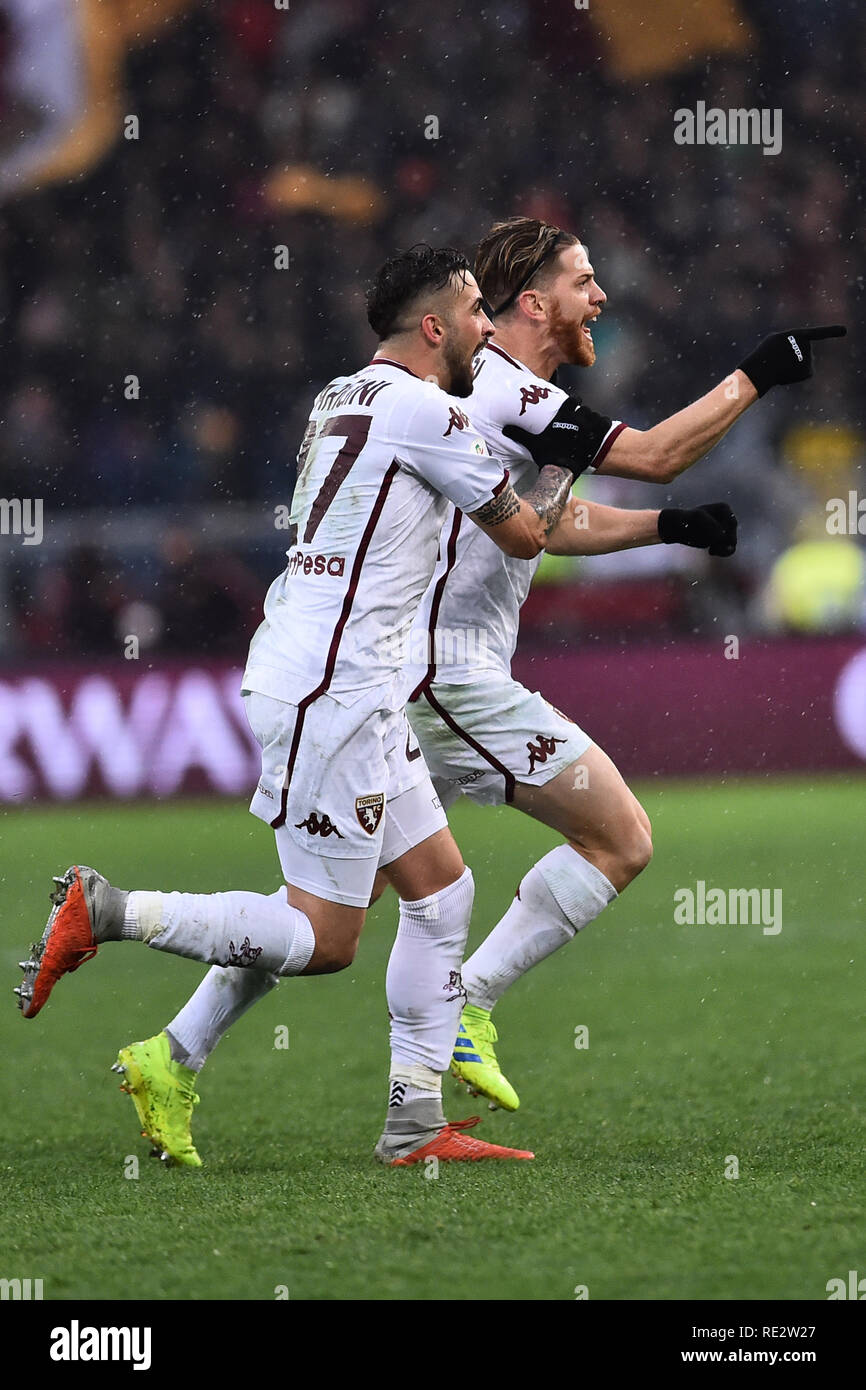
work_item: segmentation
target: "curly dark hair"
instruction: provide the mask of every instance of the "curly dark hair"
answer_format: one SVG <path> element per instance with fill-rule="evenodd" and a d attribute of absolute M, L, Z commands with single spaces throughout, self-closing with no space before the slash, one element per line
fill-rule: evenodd
<path fill-rule="evenodd" d="M 454 276 L 459 278 L 462 287 L 470 270 L 468 259 L 452 247 L 434 248 L 424 243 L 420 243 L 389 258 L 378 272 L 366 295 L 368 322 L 381 341 L 396 332 L 400 317 L 406 307 L 425 291 L 433 293 L 444 288 Z"/>

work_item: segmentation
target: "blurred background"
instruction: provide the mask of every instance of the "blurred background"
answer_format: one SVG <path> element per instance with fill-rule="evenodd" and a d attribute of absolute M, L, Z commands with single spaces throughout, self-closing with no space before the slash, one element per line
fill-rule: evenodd
<path fill-rule="evenodd" d="M 634 1300 L 820 1300 L 863 1259 L 863 839 L 866 739 L 863 224 L 866 14 L 861 0 L 399 0 L 0 0 L 0 961 L 4 1211 L 2 1275 L 44 1278 L 46 1299 L 270 1299 L 452 1299 L 483 1231 L 485 1299 Z M 379 1127 L 388 1052 L 383 975 L 397 914 L 393 893 L 373 907 L 354 965 L 325 984 L 338 1046 L 324 1047 L 319 984 L 276 990 L 234 1028 L 209 1065 L 193 1132 L 207 1168 L 180 1189 L 159 1162 L 130 1171 L 139 1128 L 107 1071 L 116 1047 L 165 1026 L 205 968 L 159 953 L 108 949 L 58 991 L 34 1026 L 12 1013 L 18 962 L 41 928 L 51 872 L 93 863 L 117 885 L 203 892 L 278 889 L 272 835 L 245 810 L 261 764 L 239 701 L 240 672 L 268 583 L 283 567 L 296 452 L 315 391 L 371 356 L 362 288 L 388 253 L 422 239 L 471 249 L 491 221 L 520 212 L 551 218 L 584 238 L 609 302 L 595 333 L 598 363 L 568 382 L 594 408 L 647 428 L 722 381 L 770 330 L 844 321 L 848 338 L 818 345 L 814 381 L 770 392 L 671 490 L 581 479 L 595 497 L 634 507 L 728 499 L 740 516 L 740 549 L 727 562 L 671 545 L 580 562 L 546 558 L 527 602 L 515 674 L 581 723 L 627 775 L 655 827 L 654 863 L 570 948 L 542 965 L 497 1005 L 501 1063 L 522 1092 L 518 1115 L 485 1112 L 484 1137 L 537 1151 L 540 1162 L 480 1176 L 458 1164 L 411 1189 L 363 1170 Z M 519 878 L 559 837 L 536 822 L 462 799 L 448 815 L 474 877 L 473 948 L 505 910 Z M 781 111 L 782 149 L 675 144 L 675 113 L 697 107 Z M 784 895 L 784 930 L 677 919 L 682 885 Z M 449 1116 L 476 1107 L 445 1083 Z M 163 1247 L 171 1202 L 171 1259 L 153 1259 Z"/>
<path fill-rule="evenodd" d="M 60 737 L 67 754 L 115 720 L 115 789 L 145 788 L 116 770 L 123 738 L 138 717 L 164 729 L 186 663 L 214 665 L 214 686 L 195 686 L 179 743 L 211 787 L 198 721 L 225 717 L 237 738 L 238 786 L 251 766 L 246 734 L 222 677 L 242 663 L 267 584 L 281 567 L 297 449 L 313 396 L 329 378 L 366 362 L 374 344 L 363 310 L 363 286 L 388 253 L 422 239 L 471 249 L 490 221 L 519 212 L 559 222 L 584 238 L 609 303 L 596 333 L 597 365 L 567 381 L 591 406 L 645 429 L 718 383 L 769 330 L 809 323 L 846 322 L 848 340 L 818 347 L 816 378 L 804 387 L 778 389 L 750 411 L 711 455 L 668 490 L 605 478 L 582 481 L 587 496 L 632 507 L 728 500 L 740 516 L 740 550 L 727 562 L 673 546 L 581 561 L 547 557 L 526 607 L 517 673 L 582 711 L 582 721 L 634 771 L 658 771 L 658 750 L 645 750 L 618 707 L 629 700 L 639 721 L 654 698 L 662 718 L 678 698 L 692 710 L 681 761 L 666 753 L 666 771 L 693 771 L 696 728 L 715 731 L 697 770 L 765 765 L 775 736 L 781 766 L 847 766 L 866 757 L 866 671 L 859 658 L 866 613 L 863 395 L 863 275 L 856 244 L 862 213 L 866 15 L 854 0 L 655 0 L 651 8 L 634 0 L 506 0 L 472 7 L 445 1 L 266 0 L 4 0 L 0 33 L 0 499 L 43 499 L 42 543 L 16 533 L 8 506 L 0 542 L 0 796 L 68 795 L 109 775 L 85 749 L 76 774 L 52 774 Z M 673 142 L 675 110 L 712 107 L 780 110 L 782 151 L 767 156 L 758 145 L 684 146 Z M 732 761 L 723 720 L 748 689 L 763 717 Z"/>

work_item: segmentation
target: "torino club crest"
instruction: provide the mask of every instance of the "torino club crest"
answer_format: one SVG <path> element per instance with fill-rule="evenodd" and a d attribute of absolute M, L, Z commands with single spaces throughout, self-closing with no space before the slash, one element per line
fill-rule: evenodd
<path fill-rule="evenodd" d="M 362 828 L 368 835 L 373 836 L 378 828 L 383 814 L 385 803 L 385 794 L 379 793 L 356 798 L 355 805 L 356 816 Z"/>

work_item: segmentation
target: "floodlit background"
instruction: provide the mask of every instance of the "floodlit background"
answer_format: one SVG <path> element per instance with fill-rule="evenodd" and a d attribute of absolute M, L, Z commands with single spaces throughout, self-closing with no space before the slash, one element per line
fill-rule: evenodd
<path fill-rule="evenodd" d="M 169 1268 L 152 1264 L 164 1241 L 164 1171 L 146 1163 L 136 1183 L 121 1181 L 124 1158 L 138 1143 L 130 1114 L 104 1084 L 115 1047 L 162 1027 L 198 979 L 197 967 L 117 948 L 64 984 L 38 1023 L 3 1014 L 10 1210 L 41 1210 L 40 1238 L 10 1226 L 6 1274 L 46 1278 L 46 1297 L 274 1297 L 452 1297 L 480 1230 L 493 1261 L 482 1297 L 607 1298 L 815 1298 L 863 1257 L 861 1069 L 863 764 L 866 759 L 866 484 L 864 480 L 862 190 L 866 16 L 855 0 L 500 0 L 496 3 L 348 0 L 4 0 L 0 12 L 0 867 L 3 979 L 42 927 L 49 876 L 82 859 L 130 886 L 274 889 L 276 862 L 267 832 L 244 811 L 258 765 L 236 690 L 266 586 L 282 566 L 297 450 L 313 396 L 329 378 L 365 363 L 375 345 L 363 312 L 363 286 L 388 253 L 421 240 L 471 249 L 491 221 L 522 212 L 557 222 L 585 239 L 608 303 L 595 334 L 597 365 L 565 377 L 592 407 L 645 429 L 720 382 L 768 331 L 817 323 L 847 323 L 848 339 L 819 344 L 811 383 L 772 390 L 707 458 L 668 490 L 605 478 L 580 480 L 586 496 L 631 507 L 728 500 L 740 518 L 740 549 L 730 561 L 671 545 L 583 561 L 546 558 L 526 607 L 515 673 L 576 717 L 635 783 L 656 825 L 656 861 L 586 937 L 520 984 L 500 1006 L 501 1060 L 524 1096 L 518 1117 L 490 1116 L 486 1136 L 538 1149 L 533 1174 L 447 1172 L 437 1185 L 369 1172 L 386 1065 L 383 974 L 395 911 L 386 897 L 372 915 L 356 966 L 332 983 L 286 984 L 226 1041 L 209 1069 L 195 1131 L 208 1168 L 172 1188 L 175 1246 Z M 463 806 L 453 824 L 479 885 L 473 941 L 498 919 L 519 876 L 555 838 L 513 814 Z M 675 925 L 673 891 L 696 882 L 783 890 L 784 930 Z M 698 106 L 780 112 L 782 149 L 675 143 L 675 112 Z M 275 1026 L 291 1027 L 289 1056 L 274 1053 Z M 577 1025 L 591 1030 L 585 1056 L 573 1047 Z M 740 1180 L 723 1175 L 730 1154 L 740 1157 Z"/>

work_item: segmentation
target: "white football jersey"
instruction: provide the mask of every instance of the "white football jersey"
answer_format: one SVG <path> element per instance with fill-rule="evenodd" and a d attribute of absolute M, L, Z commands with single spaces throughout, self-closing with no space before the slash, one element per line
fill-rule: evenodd
<path fill-rule="evenodd" d="M 379 357 L 355 374 L 333 380 L 316 398 L 298 457 L 298 477 L 292 501 L 287 568 L 269 588 L 264 607 L 265 618 L 252 639 L 242 688 L 295 704 L 305 704 L 326 691 L 349 704 L 366 690 L 391 683 L 391 691 L 383 693 L 383 708 L 402 708 L 407 691 L 401 668 L 411 625 L 436 564 L 439 532 L 450 506 L 473 512 L 492 500 L 506 484 L 507 477 L 457 400 L 397 363 Z"/>
<path fill-rule="evenodd" d="M 449 684 L 471 683 L 484 670 L 509 673 L 519 629 L 519 614 L 541 557 L 531 560 L 509 557 L 456 507 L 447 516 L 440 539 L 440 554 L 436 570 L 419 609 L 409 642 L 412 694 L 433 681 Z M 502 434 L 508 424 L 537 435 L 547 427 L 567 398 L 566 392 L 535 374 L 491 341 L 480 354 L 472 395 L 467 399 L 473 422 L 493 452 L 507 466 L 514 491 L 521 495 L 533 487 L 540 471 L 526 448 Z M 583 431 L 583 469 L 596 469 L 624 425 L 580 405 L 578 429 Z"/>

